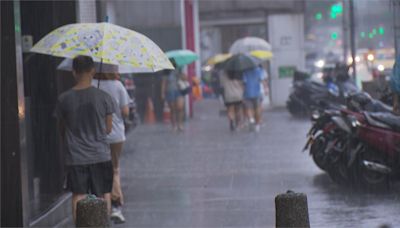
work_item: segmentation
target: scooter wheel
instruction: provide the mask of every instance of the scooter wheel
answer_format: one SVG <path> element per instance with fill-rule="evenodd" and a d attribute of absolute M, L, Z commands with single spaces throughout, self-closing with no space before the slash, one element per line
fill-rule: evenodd
<path fill-rule="evenodd" d="M 363 160 L 385 164 L 385 158 L 380 154 L 376 152 L 372 151 L 366 150 L 358 156 L 356 161 L 351 168 L 352 172 L 352 178 L 358 189 L 373 192 L 385 191 L 389 189 L 390 185 L 389 179 L 389 175 L 375 171 L 369 169 L 363 165 Z"/>
<path fill-rule="evenodd" d="M 327 145 L 327 140 L 325 136 L 321 135 L 318 135 L 313 144 L 311 145 L 310 149 L 310 153 L 312 157 L 314 162 L 321 170 L 326 171 L 328 167 L 328 158 L 326 152 L 325 154 L 325 150 Z"/>
<path fill-rule="evenodd" d="M 348 175 L 348 170 L 344 162 L 340 160 L 334 164 L 331 165 L 327 171 L 331 179 L 338 184 L 346 186 L 350 184 L 349 178 Z"/>

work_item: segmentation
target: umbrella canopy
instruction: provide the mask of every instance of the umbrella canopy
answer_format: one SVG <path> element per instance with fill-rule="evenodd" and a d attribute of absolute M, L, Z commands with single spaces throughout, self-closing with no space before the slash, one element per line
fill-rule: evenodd
<path fill-rule="evenodd" d="M 260 65 L 262 61 L 259 59 L 248 54 L 238 54 L 234 55 L 223 63 L 224 68 L 226 71 L 237 72 L 243 71 L 256 67 Z"/>
<path fill-rule="evenodd" d="M 249 53 L 253 56 L 258 58 L 262 60 L 268 60 L 272 58 L 273 56 L 272 52 L 268 51 L 256 50 L 257 51 L 252 51 Z"/>
<path fill-rule="evenodd" d="M 245 37 L 234 42 L 232 46 L 230 48 L 229 52 L 233 54 L 244 53 L 248 53 L 252 51 L 258 50 L 263 51 L 271 51 L 271 46 L 266 40 L 256 37 Z"/>
<path fill-rule="evenodd" d="M 198 55 L 192 51 L 191 50 L 187 50 L 183 49 L 181 50 L 174 50 L 166 52 L 167 57 L 170 59 L 174 60 L 177 66 L 180 67 L 187 65 L 192 63 L 198 59 Z"/>
<path fill-rule="evenodd" d="M 223 62 L 230 58 L 232 55 L 233 54 L 226 53 L 224 54 L 218 54 L 208 59 L 207 64 L 210 65 L 215 65 Z"/>
<path fill-rule="evenodd" d="M 67 58 L 73 58 L 79 55 L 91 56 L 95 62 L 102 62 L 121 66 L 125 66 L 130 69 L 130 72 L 154 72 L 166 69 L 174 69 L 168 58 L 162 50 L 151 40 L 145 36 L 137 32 L 115 25 L 108 23 L 81 23 L 79 24 L 71 24 L 63 26 L 53 31 L 40 40 L 31 50 L 32 52 Z"/>

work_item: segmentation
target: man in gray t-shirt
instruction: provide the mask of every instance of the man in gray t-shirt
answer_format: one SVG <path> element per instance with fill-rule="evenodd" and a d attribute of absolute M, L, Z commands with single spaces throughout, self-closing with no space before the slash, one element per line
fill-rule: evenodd
<path fill-rule="evenodd" d="M 66 151 L 66 165 L 83 165 L 99 163 L 111 160 L 110 147 L 106 140 L 107 135 L 106 130 L 106 115 L 112 115 L 115 111 L 115 107 L 114 102 L 110 95 L 94 87 L 89 87 L 85 89 L 72 89 L 64 93 L 60 96 L 57 110 L 59 116 L 65 123 L 65 139 L 64 143 Z"/>
<path fill-rule="evenodd" d="M 109 146 L 106 140 L 106 136 L 111 132 L 112 126 L 112 115 L 115 111 L 116 105 L 113 99 L 106 93 L 96 88 L 92 87 L 91 82 L 95 72 L 93 61 L 91 57 L 83 56 L 79 56 L 73 59 L 73 73 L 77 83 L 72 89 L 60 95 L 56 109 L 56 113 L 59 121 L 60 132 L 62 137 L 62 142 L 66 151 L 66 162 L 68 173 L 67 179 L 68 187 L 73 192 L 73 215 L 75 221 L 76 215 L 76 206 L 78 201 L 85 198 L 87 194 L 91 193 L 106 200 L 110 212 L 111 205 L 110 197 L 113 181 L 113 171 Z"/>

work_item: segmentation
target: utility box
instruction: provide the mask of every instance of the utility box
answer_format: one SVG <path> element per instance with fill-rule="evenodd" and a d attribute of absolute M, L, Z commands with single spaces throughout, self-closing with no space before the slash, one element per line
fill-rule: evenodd
<path fill-rule="evenodd" d="M 277 107 L 285 105 L 289 95 L 294 71 L 297 70 L 305 70 L 304 32 L 304 23 L 303 14 L 273 14 L 268 17 L 268 41 L 270 42 L 274 56 L 271 62 L 270 92 L 271 96 L 271 105 Z"/>

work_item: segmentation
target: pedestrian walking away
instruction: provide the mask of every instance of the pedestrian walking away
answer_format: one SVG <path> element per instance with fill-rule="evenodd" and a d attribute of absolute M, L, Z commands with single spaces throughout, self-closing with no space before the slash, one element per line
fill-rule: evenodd
<path fill-rule="evenodd" d="M 186 76 L 181 73 L 179 69 L 173 70 L 164 70 L 165 75 L 162 83 L 161 92 L 162 99 L 167 101 L 170 109 L 171 115 L 171 121 L 172 127 L 174 131 L 183 131 L 184 107 L 184 97 L 188 91 L 183 91 L 186 89 L 182 87 L 184 87 L 187 82 Z M 172 64 L 176 67 L 175 61 L 171 60 Z"/>
<path fill-rule="evenodd" d="M 244 92 L 244 102 L 246 110 L 247 117 L 250 123 L 251 128 L 253 125 L 256 132 L 260 131 L 260 126 L 262 117 L 261 100 L 261 82 L 265 81 L 266 77 L 265 72 L 261 66 L 257 66 L 257 67 L 247 70 L 243 72 Z"/>
<path fill-rule="evenodd" d="M 220 82 L 224 92 L 224 101 L 227 109 L 228 117 L 230 125 L 230 130 L 233 131 L 239 128 L 240 130 L 241 120 L 242 107 L 243 95 L 243 83 L 239 79 L 235 78 L 233 72 L 227 72 L 220 75 Z"/>
<path fill-rule="evenodd" d="M 112 208 L 111 213 L 111 219 L 116 223 L 124 223 L 125 219 L 122 212 L 122 207 L 124 202 L 123 193 L 121 188 L 120 167 L 120 158 L 125 140 L 126 140 L 125 132 L 124 119 L 129 116 L 129 104 L 130 98 L 127 91 L 119 79 L 120 79 L 118 72 L 118 66 L 114 65 L 106 65 L 102 67 L 108 67 L 112 69 L 106 71 L 114 73 L 99 73 L 95 75 L 95 79 L 92 81 L 92 85 L 109 94 L 114 99 L 116 106 L 115 113 L 113 114 L 112 129 L 111 133 L 107 137 L 107 141 L 110 145 L 111 154 L 113 169 L 113 185 L 111 195 Z"/>
<path fill-rule="evenodd" d="M 73 88 L 60 95 L 55 112 L 58 119 L 61 139 L 66 152 L 65 159 L 67 167 L 67 185 L 69 190 L 73 193 L 72 200 L 72 207 L 74 222 L 76 218 L 76 210 L 77 202 L 85 198 L 87 194 L 93 194 L 99 197 L 104 198 L 107 203 L 109 214 L 111 210 L 110 195 L 113 183 L 113 171 L 111 159 L 110 148 L 107 140 L 107 136 L 112 130 L 112 117 L 115 112 L 115 103 L 111 96 L 91 85 L 93 77 L 95 73 L 94 63 L 91 57 L 85 56 L 78 56 L 73 59 L 73 74 L 77 82 Z"/>

